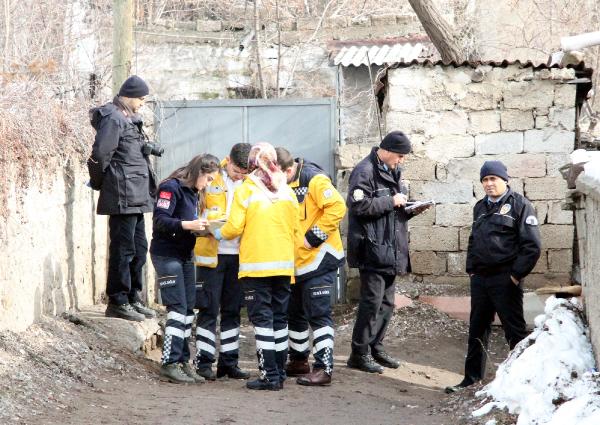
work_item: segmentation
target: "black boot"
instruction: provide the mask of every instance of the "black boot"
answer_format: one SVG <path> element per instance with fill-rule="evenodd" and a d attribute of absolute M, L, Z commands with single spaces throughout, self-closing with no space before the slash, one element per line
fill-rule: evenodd
<path fill-rule="evenodd" d="M 120 305 L 109 303 L 106 308 L 105 315 L 107 317 L 121 318 L 122 319 L 132 321 L 136 321 L 140 322 L 145 320 L 145 316 L 139 313 L 128 303 Z"/>
<path fill-rule="evenodd" d="M 200 376 L 209 381 L 213 381 L 217 378 L 216 377 L 211 367 L 207 367 L 200 367 L 196 369 L 196 373 Z"/>
<path fill-rule="evenodd" d="M 241 370 L 237 365 L 229 367 L 223 366 L 217 366 L 217 372 L 216 377 L 219 378 L 228 377 L 232 379 L 248 379 L 251 373 Z"/>
<path fill-rule="evenodd" d="M 258 379 L 246 382 L 246 387 L 251 390 L 261 390 L 278 391 L 282 388 L 279 382 L 272 382 L 267 379 Z"/>
<path fill-rule="evenodd" d="M 384 368 L 380 365 L 375 362 L 373 358 L 370 354 L 360 355 L 353 352 L 350 356 L 347 361 L 347 367 L 357 369 L 367 372 L 372 373 L 380 373 L 380 374 L 384 372 Z"/>
<path fill-rule="evenodd" d="M 155 311 L 145 306 L 139 301 L 136 302 L 132 303 L 131 304 L 131 305 L 135 311 L 143 315 L 147 318 L 155 318 L 157 315 Z"/>
<path fill-rule="evenodd" d="M 400 362 L 394 358 L 384 351 L 374 352 L 372 354 L 373 359 L 380 365 L 384 367 L 396 369 L 400 366 Z"/>
<path fill-rule="evenodd" d="M 466 379 L 463 379 L 460 383 L 454 386 L 449 386 L 445 388 L 445 393 L 448 394 L 454 393 L 460 391 L 465 388 L 469 386 L 474 384 L 475 383 Z"/>

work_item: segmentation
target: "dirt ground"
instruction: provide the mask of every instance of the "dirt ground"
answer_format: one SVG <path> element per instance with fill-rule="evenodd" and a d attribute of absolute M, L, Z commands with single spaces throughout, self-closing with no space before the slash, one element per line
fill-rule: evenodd
<path fill-rule="evenodd" d="M 350 350 L 350 337 L 356 308 L 345 306 L 336 309 L 336 338 L 334 380 L 332 386 L 320 388 L 302 387 L 289 378 L 282 392 L 259 392 L 246 390 L 243 381 L 223 380 L 196 385 L 179 385 L 159 381 L 157 377 L 159 352 L 153 352 L 148 359 L 111 346 L 109 337 L 82 323 L 76 324 L 64 319 L 48 318 L 23 334 L 0 333 L 0 423 L 31 424 L 276 424 L 386 424 L 418 425 L 483 424 L 490 418 L 469 419 L 468 414 L 478 406 L 480 401 L 474 398 L 474 390 L 447 397 L 442 388 L 460 382 L 463 365 L 467 324 L 453 319 L 425 304 L 415 301 L 415 305 L 397 310 L 387 334 L 386 342 L 388 351 L 403 361 L 398 370 L 387 369 L 383 375 L 375 375 L 349 369 L 344 364 Z M 256 374 L 253 331 L 246 321 L 242 329 L 240 360 L 242 367 Z M 508 353 L 500 330 L 495 328 L 490 348 L 491 368 Z"/>

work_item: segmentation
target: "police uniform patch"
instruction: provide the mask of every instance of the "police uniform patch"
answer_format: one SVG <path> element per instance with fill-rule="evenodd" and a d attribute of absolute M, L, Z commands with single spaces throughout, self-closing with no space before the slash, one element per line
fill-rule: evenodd
<path fill-rule="evenodd" d="M 332 189 L 328 189 L 323 192 L 323 194 L 324 198 L 329 199 L 333 194 Z"/>
<path fill-rule="evenodd" d="M 509 204 L 503 204 L 499 212 L 500 214 L 504 215 L 511 211 L 511 205 Z"/>
<path fill-rule="evenodd" d="M 536 226 L 538 225 L 538 221 L 536 217 L 532 215 L 531 215 L 526 218 L 525 223 L 532 226 Z"/>
<path fill-rule="evenodd" d="M 170 201 L 166 199 L 162 198 L 159 198 L 157 202 L 157 206 L 158 208 L 167 209 L 170 207 Z"/>
<path fill-rule="evenodd" d="M 172 196 L 172 193 L 170 192 L 165 191 L 161 191 L 159 195 L 159 198 L 170 200 Z"/>
<path fill-rule="evenodd" d="M 364 192 L 360 189 L 355 189 L 353 192 L 352 196 L 354 201 L 360 201 L 364 199 Z"/>

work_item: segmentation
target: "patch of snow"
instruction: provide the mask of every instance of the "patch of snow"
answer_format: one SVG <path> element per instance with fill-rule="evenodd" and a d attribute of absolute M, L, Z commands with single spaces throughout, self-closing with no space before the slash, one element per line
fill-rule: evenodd
<path fill-rule="evenodd" d="M 546 302 L 544 314 L 535 319 L 536 328 L 529 336 L 519 343 L 497 370 L 495 379 L 475 395 L 489 397 L 493 400 L 474 412 L 472 416 L 482 416 L 488 413 L 494 408 L 507 408 L 510 413 L 519 415 L 517 425 L 583 425 L 600 424 L 600 396 L 594 394 L 600 390 L 600 373 L 589 373 L 596 368 L 589 336 L 589 330 L 581 319 L 582 307 L 576 298 L 569 300 L 550 297 Z"/>

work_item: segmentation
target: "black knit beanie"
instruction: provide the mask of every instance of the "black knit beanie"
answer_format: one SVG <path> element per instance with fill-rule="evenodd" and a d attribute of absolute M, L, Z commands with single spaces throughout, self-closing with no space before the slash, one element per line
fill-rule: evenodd
<path fill-rule="evenodd" d="M 380 148 L 384 149 L 391 152 L 402 154 L 407 154 L 411 152 L 411 143 L 407 136 L 403 132 L 399 131 L 393 131 L 386 135 L 380 144 Z"/>
<path fill-rule="evenodd" d="M 487 176 L 493 175 L 499 177 L 508 182 L 509 178 L 506 166 L 500 161 L 493 160 L 495 161 L 486 161 L 481 168 L 480 173 L 480 182 Z"/>
<path fill-rule="evenodd" d="M 149 95 L 149 88 L 145 81 L 136 75 L 133 75 L 128 78 L 125 81 L 122 85 L 117 96 L 121 96 L 131 98 L 140 98 Z"/>

